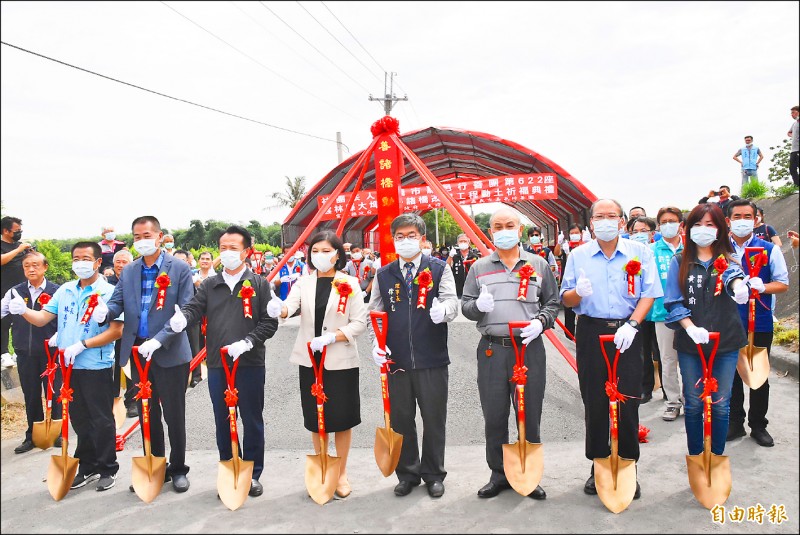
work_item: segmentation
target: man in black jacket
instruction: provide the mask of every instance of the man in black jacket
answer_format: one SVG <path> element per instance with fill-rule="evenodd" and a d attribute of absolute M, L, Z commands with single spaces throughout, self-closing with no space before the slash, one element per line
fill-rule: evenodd
<path fill-rule="evenodd" d="M 267 314 L 267 304 L 272 298 L 269 281 L 255 274 L 243 263 L 252 245 L 251 235 L 244 227 L 229 226 L 219 240 L 220 257 L 224 268 L 222 272 L 203 281 L 193 299 L 181 308 L 176 307 L 175 313 L 166 326 L 167 331 L 181 332 L 189 325 L 198 324 L 204 315 L 208 317 L 206 338 L 209 393 L 214 411 L 217 443 L 221 461 L 233 458 L 228 419 L 229 412 L 224 399 L 227 383 L 221 360 L 221 349 L 226 348 L 233 361 L 242 358 L 235 380 L 238 393 L 238 410 L 243 423 L 243 460 L 255 461 L 249 496 L 260 496 L 264 490 L 258 480 L 263 470 L 264 458 L 264 430 L 265 340 L 274 336 L 279 322 Z"/>
<path fill-rule="evenodd" d="M 709 198 L 717 197 L 720 199 L 715 202 L 725 214 L 727 211 L 727 207 L 730 202 L 734 200 L 739 200 L 738 196 L 730 194 L 730 187 L 726 185 L 720 186 L 718 191 L 713 190 L 709 191 L 708 195 L 701 198 L 698 202 L 698 204 L 702 204 L 708 202 Z"/>

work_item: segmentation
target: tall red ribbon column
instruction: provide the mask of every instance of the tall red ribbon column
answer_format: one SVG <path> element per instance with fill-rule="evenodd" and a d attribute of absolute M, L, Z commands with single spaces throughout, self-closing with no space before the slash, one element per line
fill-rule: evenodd
<path fill-rule="evenodd" d="M 399 131 L 399 122 L 391 116 L 386 116 L 372 124 L 371 132 L 377 139 L 374 149 L 374 159 L 377 195 L 378 209 L 378 229 L 382 264 L 385 265 L 397 259 L 394 247 L 394 241 L 390 229 L 392 221 L 400 214 L 400 183 L 401 177 L 404 172 L 403 158 L 399 148 L 391 137 L 392 133 L 397 135 Z"/>

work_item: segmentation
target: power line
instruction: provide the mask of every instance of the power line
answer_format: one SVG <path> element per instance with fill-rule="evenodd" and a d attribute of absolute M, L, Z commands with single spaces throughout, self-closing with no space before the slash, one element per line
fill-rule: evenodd
<path fill-rule="evenodd" d="M 351 51 L 323 24 L 315 17 L 298 1 L 295 2 L 316 22 L 353 57 L 357 61 L 371 74 L 380 82 L 380 77 L 372 71 Z"/>
<path fill-rule="evenodd" d="M 273 11 L 269 7 L 265 5 L 263 1 L 259 1 L 260 4 L 282 22 L 316 51 L 346 76 L 366 92 L 369 93 L 369 90 L 347 73 L 338 65 L 312 44 L 296 30 Z"/>
<path fill-rule="evenodd" d="M 201 29 L 207 33 L 257 64 L 269 72 L 280 78 L 316 99 L 351 117 L 352 118 L 358 120 L 358 118 L 344 110 L 314 94 L 273 70 L 233 45 L 226 41 L 192 20 L 161 0 L 162 4 L 176 13 L 189 22 Z"/>
<path fill-rule="evenodd" d="M 226 115 L 272 128 L 308 137 L 331 142 L 336 143 L 338 141 L 278 126 L 261 121 L 242 116 L 197 103 L 149 89 L 102 74 L 50 57 L 44 55 L 0 40 L 0 44 L 8 46 L 33 55 L 100 77 L 138 89 L 164 97 Z"/>

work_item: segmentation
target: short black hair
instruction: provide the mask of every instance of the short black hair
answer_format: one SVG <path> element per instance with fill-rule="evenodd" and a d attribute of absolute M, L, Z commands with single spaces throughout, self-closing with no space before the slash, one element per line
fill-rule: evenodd
<path fill-rule="evenodd" d="M 754 218 L 757 214 L 757 208 L 756 204 L 749 199 L 745 198 L 739 198 L 741 199 L 734 200 L 729 203 L 726 208 L 725 214 L 728 218 L 731 215 L 733 208 L 740 206 L 749 206 L 752 208 Z"/>
<path fill-rule="evenodd" d="M 247 249 L 251 247 L 252 243 L 252 237 L 249 231 L 245 228 L 241 226 L 237 225 L 231 225 L 222 233 L 218 239 L 218 245 L 219 245 L 221 237 L 226 234 L 238 234 L 242 236 L 243 240 L 244 248 Z"/>
<path fill-rule="evenodd" d="M 754 139 L 752 135 L 745 135 L 744 137 L 745 139 L 748 138 Z"/>
<path fill-rule="evenodd" d="M 718 188 L 720 189 L 725 188 L 729 191 L 730 191 L 730 187 L 726 185 L 722 185 Z"/>
<path fill-rule="evenodd" d="M 541 235 L 541 229 L 536 226 L 532 226 L 528 228 L 527 235 L 529 237 L 533 236 L 534 233 L 537 232 Z"/>
<path fill-rule="evenodd" d="M 91 248 L 93 252 L 94 258 L 96 260 L 102 258 L 102 252 L 100 246 L 97 242 L 87 241 L 79 241 L 74 244 L 71 248 L 70 253 L 71 257 L 73 255 L 75 250 L 79 248 Z"/>
<path fill-rule="evenodd" d="M 0 226 L 2 230 L 6 230 L 10 231 L 15 223 L 21 225 L 22 225 L 22 219 L 10 216 L 4 216 L 0 222 Z"/>
<path fill-rule="evenodd" d="M 646 217 L 646 211 L 643 207 L 639 206 L 633 206 L 635 207 L 631 207 L 628 212 L 629 214 L 635 209 L 640 209 L 644 214 Z"/>
<path fill-rule="evenodd" d="M 174 250 L 173 255 L 179 254 L 182 254 L 189 258 L 190 254 L 187 250 L 183 249 L 179 249 L 175 251 Z"/>
<path fill-rule="evenodd" d="M 651 232 L 655 231 L 657 224 L 655 220 L 651 218 L 645 216 L 641 216 L 632 219 L 628 222 L 627 229 L 629 233 L 631 233 L 636 223 L 639 222 L 646 224 Z"/>
<path fill-rule="evenodd" d="M 580 232 L 582 232 L 582 230 L 580 226 L 576 223 L 573 223 L 569 225 L 568 230 L 568 234 L 569 234 L 571 230 L 576 229 Z"/>
<path fill-rule="evenodd" d="M 343 270 L 347 263 L 346 253 L 341 239 L 332 230 L 322 230 L 313 235 L 307 243 L 309 254 L 307 261 L 308 269 L 316 269 L 313 264 L 310 251 L 315 244 L 326 241 L 338 252 L 338 257 L 334 266 L 336 270 Z"/>
<path fill-rule="evenodd" d="M 155 216 L 151 216 L 147 215 L 148 216 L 141 216 L 134 219 L 131 225 L 131 230 L 133 230 L 133 227 L 139 224 L 148 223 L 152 223 L 152 224 L 156 231 L 161 232 L 161 226 L 159 220 Z"/>

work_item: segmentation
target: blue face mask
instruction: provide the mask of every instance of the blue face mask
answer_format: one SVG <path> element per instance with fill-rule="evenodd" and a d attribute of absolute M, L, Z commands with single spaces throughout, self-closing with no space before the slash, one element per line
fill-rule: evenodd
<path fill-rule="evenodd" d="M 164 247 L 167 249 L 173 249 L 174 247 L 174 242 L 166 242 L 168 243 L 164 243 Z"/>
<path fill-rule="evenodd" d="M 518 245 L 519 241 L 519 229 L 510 229 L 508 230 L 494 231 L 492 234 L 494 245 L 498 248 L 504 250 L 508 250 Z"/>
<path fill-rule="evenodd" d="M 618 220 L 605 219 L 597 221 L 593 223 L 594 232 L 597 239 L 606 242 L 610 242 L 619 236 L 619 231 Z"/>
<path fill-rule="evenodd" d="M 671 239 L 678 235 L 679 227 L 679 223 L 675 222 L 670 222 L 668 223 L 662 223 L 660 226 L 660 230 L 663 237 L 667 239 Z"/>
<path fill-rule="evenodd" d="M 650 243 L 650 238 L 648 233 L 647 233 L 642 232 L 630 235 L 630 240 L 635 241 L 646 245 Z"/>
<path fill-rule="evenodd" d="M 541 237 L 539 236 L 531 236 L 530 239 L 530 243 L 534 245 L 537 245 L 541 243 Z"/>

